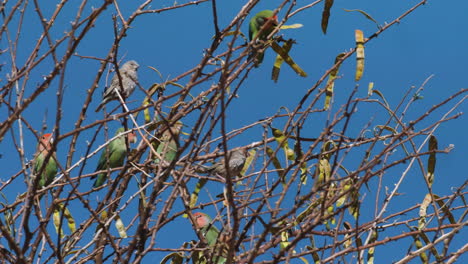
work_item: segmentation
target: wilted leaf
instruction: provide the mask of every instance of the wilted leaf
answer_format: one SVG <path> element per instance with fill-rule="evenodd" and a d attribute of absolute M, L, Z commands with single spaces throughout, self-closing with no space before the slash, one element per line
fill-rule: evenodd
<path fill-rule="evenodd" d="M 189 207 L 192 208 L 196 205 L 198 199 L 199 193 L 206 183 L 207 181 L 207 179 L 199 179 L 196 185 L 195 189 L 192 194 L 191 194 Z"/>
<path fill-rule="evenodd" d="M 61 237 L 65 236 L 64 235 L 63 231 L 60 226 L 61 214 L 62 213 L 65 220 L 66 218 L 68 225 L 68 226 L 71 233 L 75 232 L 76 228 L 75 221 L 70 212 L 63 204 L 60 203 L 55 207 L 53 215 L 53 220 L 54 224 L 57 234 L 60 234 Z"/>
<path fill-rule="evenodd" d="M 160 264 L 164 264 L 168 262 L 170 259 L 170 264 L 182 264 L 183 262 L 184 257 L 179 253 L 178 252 L 174 252 L 167 255 L 161 260 Z"/>
<path fill-rule="evenodd" d="M 224 36 L 225 37 L 229 36 L 240 35 L 244 40 L 245 41 L 247 42 L 248 41 L 245 35 L 240 31 L 229 31 L 225 33 Z M 213 39 L 216 37 L 214 36 L 211 38 Z"/>
<path fill-rule="evenodd" d="M 296 73 L 302 77 L 307 77 L 307 75 L 292 59 L 284 49 L 275 42 L 272 42 L 271 46 L 274 51 L 281 56 L 284 60 Z"/>
<path fill-rule="evenodd" d="M 440 200 L 438 195 L 434 194 L 433 195 L 433 196 L 436 201 L 436 202 L 441 209 L 447 216 L 451 224 L 456 224 L 455 218 L 454 217 L 450 210 L 446 205 L 443 200 Z"/>
<path fill-rule="evenodd" d="M 278 159 L 274 154 L 274 150 L 269 147 L 266 148 L 266 153 L 271 160 L 272 158 L 272 163 L 277 171 L 278 173 L 279 178 L 280 178 L 282 183 L 285 184 L 284 171 Z"/>
<path fill-rule="evenodd" d="M 423 246 L 423 244 L 419 238 L 419 235 L 412 235 L 414 240 L 415 245 L 417 249 L 421 249 Z M 428 257 L 426 253 L 427 252 L 422 252 L 419 254 L 420 260 L 421 258 L 421 263 L 422 263 L 426 264 L 430 262 L 428 262 Z"/>
<path fill-rule="evenodd" d="M 418 223 L 418 230 L 422 230 L 425 227 L 427 211 L 427 207 L 428 207 L 432 200 L 432 198 L 431 194 L 427 193 L 422 203 L 421 204 L 419 211 L 419 218 L 420 216 Z"/>
<path fill-rule="evenodd" d="M 370 82 L 368 86 L 368 96 L 371 96 L 373 94 L 373 90 L 374 84 L 373 82 Z"/>
<path fill-rule="evenodd" d="M 311 203 L 306 209 L 297 216 L 295 221 L 294 224 L 295 225 L 296 225 L 302 222 L 306 217 L 312 213 L 314 209 L 318 207 L 322 201 L 324 199 L 320 198 Z"/>
<path fill-rule="evenodd" d="M 360 80 L 363 74 L 364 68 L 364 57 L 365 59 L 364 50 L 364 39 L 363 32 L 360 30 L 355 30 L 356 50 L 356 69 L 355 80 L 358 81 Z"/>
<path fill-rule="evenodd" d="M 294 29 L 303 27 L 303 25 L 298 23 L 294 23 L 296 24 L 288 25 L 283 25 L 279 28 L 282 29 Z"/>
<path fill-rule="evenodd" d="M 240 176 L 245 176 L 246 171 L 247 171 L 251 164 L 256 154 L 256 149 L 251 149 L 249 152 L 249 154 L 246 160 L 243 168 L 240 174 L 242 175 Z"/>
<path fill-rule="evenodd" d="M 368 249 L 367 260 L 367 264 L 373 264 L 374 262 L 375 247 L 372 247 Z M 369 244 L 371 244 L 377 241 L 378 235 L 377 231 L 374 229 L 373 228 L 370 239 L 369 240 Z"/>
<path fill-rule="evenodd" d="M 330 11 L 333 5 L 334 0 L 326 0 L 324 4 L 324 8 L 322 14 L 321 27 L 324 34 L 328 33 L 327 32 L 328 23 L 330 15 Z"/>
<path fill-rule="evenodd" d="M 381 27 L 375 19 L 374 19 L 368 14 L 364 11 L 363 10 L 355 9 L 351 10 L 345 9 L 343 9 L 344 11 L 349 12 L 358 12 L 362 14 L 368 19 L 374 22 L 379 29 L 381 29 Z"/>
<path fill-rule="evenodd" d="M 284 61 L 283 57 L 278 54 L 275 61 L 272 71 L 272 80 L 274 80 L 274 82 L 277 82 L 279 75 L 281 66 Z M 283 45 L 283 50 L 287 53 L 289 52 L 292 47 L 293 43 L 293 41 L 292 39 L 288 39 Z"/>
<path fill-rule="evenodd" d="M 273 135 L 280 146 L 281 147 L 282 147 L 288 160 L 294 160 L 294 151 L 291 149 L 289 147 L 287 138 L 282 131 L 276 128 L 270 127 Z"/>
<path fill-rule="evenodd" d="M 377 125 L 374 130 L 374 135 L 377 136 L 379 135 L 382 130 L 386 130 L 389 131 L 393 134 L 397 134 L 397 131 L 393 128 L 389 126 L 379 125 Z"/>
<path fill-rule="evenodd" d="M 329 109 L 330 104 L 332 96 L 333 96 L 334 82 L 337 77 L 338 72 L 341 65 L 342 64 L 338 65 L 330 72 L 330 73 L 326 86 L 326 95 L 324 109 Z M 346 53 L 341 53 L 337 55 L 335 59 L 335 65 L 338 63 L 345 54 Z"/>
<path fill-rule="evenodd" d="M 427 175 L 427 179 L 430 187 L 431 186 L 432 186 L 434 179 L 434 173 L 436 162 L 436 153 L 434 152 L 429 155 L 427 169 L 428 170 Z M 435 136 L 431 135 L 429 141 L 429 151 L 433 151 L 437 150 L 438 146 L 437 140 Z"/>
<path fill-rule="evenodd" d="M 126 238 L 128 237 L 126 232 L 125 227 L 122 220 L 121 219 L 119 215 L 117 215 L 115 219 L 115 226 L 117 229 L 120 237 L 122 238 Z"/>
<path fill-rule="evenodd" d="M 350 247 L 352 244 L 352 239 L 351 239 L 349 234 L 347 232 L 344 237 L 344 239 L 346 239 L 344 243 L 344 247 L 345 249 Z M 351 230 L 352 227 L 350 223 L 346 222 L 344 222 L 343 225 L 346 230 Z"/>

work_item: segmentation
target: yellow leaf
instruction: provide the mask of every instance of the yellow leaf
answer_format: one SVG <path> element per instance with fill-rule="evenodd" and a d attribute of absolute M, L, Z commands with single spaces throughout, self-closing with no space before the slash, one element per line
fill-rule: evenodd
<path fill-rule="evenodd" d="M 245 176 L 245 174 L 252 162 L 256 154 L 256 149 L 251 149 L 249 152 L 249 154 L 246 160 L 243 168 L 240 175 Z"/>
<path fill-rule="evenodd" d="M 367 264 L 372 264 L 374 263 L 374 259 L 375 247 L 372 247 L 368 249 L 367 262 Z M 369 244 L 373 243 L 377 241 L 378 235 L 377 231 L 375 229 L 373 230 L 372 231 L 371 236 L 369 242 Z"/>
<path fill-rule="evenodd" d="M 329 109 L 331 99 L 333 95 L 334 83 L 334 82 L 337 77 L 338 72 L 341 65 L 342 64 L 338 65 L 330 72 L 330 73 L 326 86 L 326 93 L 325 104 L 324 109 Z M 345 54 L 346 53 L 341 53 L 337 55 L 335 59 L 335 65 L 338 63 Z"/>
<path fill-rule="evenodd" d="M 65 220 L 67 220 L 68 226 L 71 233 L 75 232 L 76 228 L 75 221 L 70 212 L 64 205 L 60 203 L 55 207 L 53 215 L 53 220 L 54 224 L 57 234 L 60 234 L 61 237 L 65 236 L 64 235 L 63 231 L 61 228 L 61 222 L 60 224 L 61 217 L 61 213 L 62 213 Z"/>
<path fill-rule="evenodd" d="M 368 86 L 368 96 L 371 96 L 373 94 L 373 90 L 374 84 L 373 82 L 370 82 Z"/>
<path fill-rule="evenodd" d="M 358 81 L 360 80 L 363 74 L 364 68 L 364 57 L 365 59 L 364 50 L 364 39 L 363 32 L 360 30 L 355 30 L 356 50 L 356 71 L 355 80 Z"/>
<path fill-rule="evenodd" d="M 301 24 L 295 23 L 297 24 L 287 25 L 283 25 L 279 28 L 282 29 L 294 29 L 303 27 L 303 25 Z"/>
<path fill-rule="evenodd" d="M 275 61 L 272 71 L 272 80 L 274 80 L 274 82 L 277 82 L 279 76 L 280 68 L 284 60 L 282 56 L 278 54 Z M 283 45 L 283 49 L 287 54 L 290 50 L 293 44 L 293 40 L 292 39 L 288 39 Z"/>
<path fill-rule="evenodd" d="M 280 178 L 282 183 L 285 184 L 284 173 L 284 171 L 277 157 L 275 155 L 274 157 L 274 152 L 272 148 L 268 147 L 266 149 L 266 153 L 272 161 L 273 164 L 278 173 L 279 178 Z"/>
<path fill-rule="evenodd" d="M 272 42 L 271 47 L 277 54 L 281 56 L 284 60 L 296 73 L 302 77 L 307 77 L 307 75 L 292 59 L 284 49 L 275 42 Z"/>
<path fill-rule="evenodd" d="M 273 135 L 280 146 L 281 147 L 282 147 L 288 160 L 294 160 L 294 152 L 291 148 L 290 150 L 288 143 L 287 138 L 282 131 L 276 128 L 270 127 Z"/>

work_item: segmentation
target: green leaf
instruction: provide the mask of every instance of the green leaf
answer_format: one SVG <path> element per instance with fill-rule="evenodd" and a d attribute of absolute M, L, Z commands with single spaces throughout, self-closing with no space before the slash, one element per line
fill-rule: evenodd
<path fill-rule="evenodd" d="M 322 14 L 321 27 L 324 34 L 328 33 L 327 32 L 328 23 L 330 15 L 330 11 L 333 5 L 334 0 L 325 0 L 324 7 Z"/>

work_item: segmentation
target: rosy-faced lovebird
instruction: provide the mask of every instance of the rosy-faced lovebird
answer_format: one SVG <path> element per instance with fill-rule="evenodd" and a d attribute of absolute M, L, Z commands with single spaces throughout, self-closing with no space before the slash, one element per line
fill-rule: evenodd
<path fill-rule="evenodd" d="M 125 158 L 127 154 L 127 148 L 124 135 L 120 135 L 120 136 L 111 141 L 105 148 L 101 155 L 97 166 L 96 171 L 105 170 L 123 166 Z M 107 178 L 107 172 L 104 172 L 97 175 L 92 175 L 91 179 L 97 178 L 93 186 L 95 188 L 99 187 L 104 184 Z M 133 132 L 127 134 L 128 143 L 136 143 L 136 134 Z M 122 127 L 116 131 L 115 136 L 120 134 L 126 130 Z"/>
<path fill-rule="evenodd" d="M 56 160 L 55 153 L 50 154 L 51 155 L 47 163 L 43 169 L 42 167 L 47 156 L 48 156 L 51 150 L 51 145 L 53 142 L 53 138 L 51 133 L 43 135 L 40 140 L 38 144 L 36 154 L 34 160 L 33 172 L 36 177 L 40 177 L 38 184 L 38 189 L 48 185 L 52 182 L 55 177 L 57 173 L 57 165 Z M 38 175 L 42 168 L 41 176 Z"/>
<path fill-rule="evenodd" d="M 207 214 L 199 212 L 195 212 L 197 213 L 194 213 L 195 223 L 197 230 L 199 230 L 200 234 L 205 238 L 208 245 L 212 246 L 216 244 L 220 232 L 213 224 L 211 219 Z"/>
<path fill-rule="evenodd" d="M 171 128 L 167 129 L 163 132 L 159 141 L 156 148 L 156 152 L 159 156 L 155 157 L 155 163 L 159 163 L 161 158 L 169 163 L 173 161 L 177 153 L 179 146 L 179 136 L 182 126 L 182 122 L 176 122 Z"/>
<path fill-rule="evenodd" d="M 217 264 L 221 264 L 226 262 L 226 258 L 223 257 L 223 251 L 225 252 L 226 237 L 222 235 L 218 229 L 214 226 L 211 219 L 207 214 L 199 212 L 194 213 L 195 223 L 196 229 L 198 230 L 199 234 L 203 236 L 210 247 L 215 246 L 218 242 L 218 246 L 214 250 L 214 255 L 212 258 Z"/>
<path fill-rule="evenodd" d="M 122 86 L 120 84 L 119 78 L 116 72 L 111 80 L 111 83 L 105 90 L 102 101 L 96 109 L 95 111 L 98 112 L 104 105 L 110 101 L 115 100 L 119 100 L 115 90 L 116 88 L 124 99 L 129 97 L 134 91 L 138 81 L 137 72 L 139 65 L 136 61 L 132 60 L 127 62 L 118 70 L 121 76 Z"/>
<path fill-rule="evenodd" d="M 268 36 L 274 29 L 278 24 L 277 17 L 272 10 L 263 10 L 258 13 L 250 20 L 249 27 L 249 40 L 251 41 L 256 38 L 258 40 L 265 41 Z M 256 56 L 256 60 L 255 64 L 256 68 L 263 60 L 264 55 L 263 52 L 259 52 Z M 253 56 L 251 54 L 249 57 Z"/>

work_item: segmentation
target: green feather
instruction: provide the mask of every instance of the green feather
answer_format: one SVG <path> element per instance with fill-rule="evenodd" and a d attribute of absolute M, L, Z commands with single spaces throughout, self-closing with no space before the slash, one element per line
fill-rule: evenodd
<path fill-rule="evenodd" d="M 249 27 L 249 37 L 250 41 L 256 38 L 259 33 L 260 32 L 260 34 L 257 39 L 260 40 L 265 41 L 268 36 L 274 29 L 276 25 L 276 18 L 275 21 L 271 26 L 264 28 L 261 32 L 260 31 L 267 20 L 273 17 L 274 12 L 271 10 L 263 10 L 258 13 L 250 20 Z M 261 52 L 256 55 L 256 59 L 255 66 L 257 67 L 262 62 L 265 54 Z M 249 58 L 254 54 L 250 54 Z"/>
<path fill-rule="evenodd" d="M 127 150 L 124 136 L 120 136 L 110 142 L 102 153 L 98 162 L 97 166 L 96 171 L 105 170 L 112 168 L 120 167 L 123 165 L 125 157 L 127 153 Z M 93 186 L 93 187 L 97 188 L 104 184 L 107 178 L 107 172 L 97 174 L 97 178 Z M 125 131 L 124 128 L 120 128 L 116 131 L 115 136 Z M 92 176 L 91 179 L 96 178 L 96 176 Z"/>
<path fill-rule="evenodd" d="M 44 168 L 39 181 L 38 189 L 47 186 L 52 182 L 56 175 L 58 170 L 56 161 L 53 155 L 49 158 L 49 159 L 45 168 Z M 42 167 L 45 159 L 47 155 L 47 153 L 40 153 L 37 157 L 35 163 L 34 170 L 34 174 L 37 175 Z"/>

